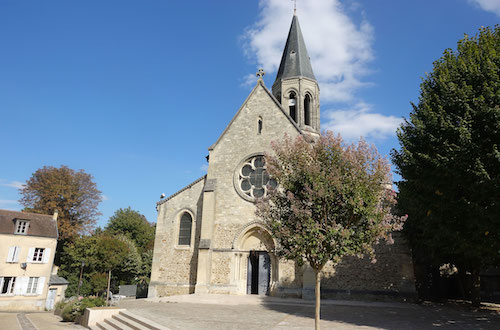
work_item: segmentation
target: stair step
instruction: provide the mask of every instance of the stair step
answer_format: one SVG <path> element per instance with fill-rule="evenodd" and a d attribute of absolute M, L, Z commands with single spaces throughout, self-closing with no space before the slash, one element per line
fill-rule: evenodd
<path fill-rule="evenodd" d="M 169 328 L 150 320 L 137 315 L 129 312 L 130 311 L 120 311 L 118 315 L 122 316 L 135 322 L 141 325 L 144 328 L 140 328 L 141 330 L 143 329 L 158 330 L 170 330 Z"/>
<path fill-rule="evenodd" d="M 112 316 L 113 320 L 115 320 L 126 326 L 125 330 L 131 329 L 136 330 L 148 330 L 151 328 L 146 327 L 132 319 L 125 317 L 122 315 L 117 314 Z"/>
<path fill-rule="evenodd" d="M 127 324 L 122 322 L 114 316 L 111 317 L 113 318 L 109 318 L 104 321 L 108 323 L 108 324 L 114 327 L 115 329 L 120 330 L 143 330 L 141 329 L 136 329 L 135 327 L 131 327 Z"/>
<path fill-rule="evenodd" d="M 97 322 L 96 325 L 99 329 L 106 330 L 116 330 L 116 328 L 110 325 L 104 321 L 102 322 Z"/>

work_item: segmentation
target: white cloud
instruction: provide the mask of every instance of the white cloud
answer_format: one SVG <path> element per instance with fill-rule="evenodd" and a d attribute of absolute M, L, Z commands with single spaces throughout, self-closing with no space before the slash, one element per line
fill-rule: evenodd
<path fill-rule="evenodd" d="M 343 138 L 348 141 L 352 141 L 358 139 L 362 136 L 367 139 L 378 140 L 386 138 L 395 134 L 396 130 L 402 122 L 403 118 L 398 118 L 394 116 L 387 116 L 372 112 L 372 107 L 368 104 L 361 102 L 356 104 L 350 109 L 330 110 L 326 110 L 323 116 L 326 120 L 322 127 L 335 133 L 340 133 Z"/>
<path fill-rule="evenodd" d="M 477 5 L 482 9 L 493 13 L 500 17 L 500 0 L 469 0 L 469 2 Z"/>
<path fill-rule="evenodd" d="M 206 172 L 208 169 L 208 164 L 203 164 L 200 168 L 201 171 Z"/>
<path fill-rule="evenodd" d="M 106 201 L 110 199 L 107 195 L 102 194 L 101 196 L 102 200 L 102 201 Z"/>
<path fill-rule="evenodd" d="M 20 208 L 18 201 L 14 200 L 12 200 L 0 199 L 0 208 L 11 210 L 19 210 Z"/>
<path fill-rule="evenodd" d="M 373 58 L 372 42 L 373 38 L 373 27 L 364 19 L 358 25 L 347 15 L 346 10 L 339 0 L 304 0 L 297 3 L 297 13 L 315 75 L 321 88 L 321 95 L 322 101 L 352 101 L 355 90 L 367 84 L 361 79 L 370 72 L 367 65 Z M 292 18 L 292 5 L 289 1 L 277 0 L 260 0 L 261 14 L 258 21 L 245 32 L 246 47 L 245 51 L 250 58 L 256 58 L 259 66 L 263 68 L 269 74 L 277 71 Z"/>
<path fill-rule="evenodd" d="M 24 183 L 22 182 L 16 181 L 12 181 L 10 182 L 4 183 L 0 183 L 0 185 L 4 186 L 18 189 L 22 189 L 24 187 Z"/>

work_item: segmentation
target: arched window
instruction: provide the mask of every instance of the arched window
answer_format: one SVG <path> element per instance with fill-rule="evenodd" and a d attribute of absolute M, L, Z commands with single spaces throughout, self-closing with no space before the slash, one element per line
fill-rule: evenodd
<path fill-rule="evenodd" d="M 310 119 L 311 110 L 310 112 L 311 105 L 311 98 L 309 94 L 306 94 L 304 100 L 304 121 L 305 125 L 310 125 L 311 120 Z"/>
<path fill-rule="evenodd" d="M 258 134 L 261 134 L 262 132 L 263 125 L 263 121 L 262 118 L 259 117 L 258 122 Z"/>
<path fill-rule="evenodd" d="M 179 231 L 178 245 L 185 245 L 189 246 L 191 242 L 192 219 L 192 218 L 189 213 L 185 212 L 181 215 Z"/>
<path fill-rule="evenodd" d="M 290 92 L 289 97 L 289 112 L 292 119 L 296 122 L 297 122 L 296 106 L 297 104 L 296 99 L 296 95 L 294 92 Z"/>

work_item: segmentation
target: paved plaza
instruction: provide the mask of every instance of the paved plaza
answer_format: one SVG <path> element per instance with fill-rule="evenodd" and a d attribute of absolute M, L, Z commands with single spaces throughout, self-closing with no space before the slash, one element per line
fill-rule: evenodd
<path fill-rule="evenodd" d="M 120 307 L 126 308 L 132 312 L 155 321 L 172 329 L 276 329 L 314 329 L 314 303 L 297 299 L 284 299 L 268 297 L 219 295 L 183 295 L 157 299 L 125 300 L 120 303 Z M 321 329 L 487 329 L 500 329 L 500 312 L 498 308 L 484 309 L 476 312 L 467 307 L 459 306 L 421 305 L 406 303 L 360 302 L 348 301 L 329 301 L 322 301 Z"/>
<path fill-rule="evenodd" d="M 312 302 L 295 299 L 284 299 L 268 297 L 219 295 L 182 295 L 155 299 L 122 300 L 119 306 L 143 317 L 148 318 L 171 329 L 242 329 L 246 330 L 257 329 L 314 329 L 314 306 Z M 322 300 L 322 329 L 484 329 L 500 329 L 500 305 L 495 305 L 477 311 L 465 306 L 456 305 L 422 304 L 344 301 Z M 45 330 L 60 329 L 86 329 L 78 325 L 61 322 L 60 318 L 49 312 L 42 313 L 0 313 L 0 329 L 24 330 L 33 329 Z"/>

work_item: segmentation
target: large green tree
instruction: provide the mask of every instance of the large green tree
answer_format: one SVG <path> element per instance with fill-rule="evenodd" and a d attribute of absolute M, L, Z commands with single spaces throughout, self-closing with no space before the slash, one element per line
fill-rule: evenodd
<path fill-rule="evenodd" d="M 92 176 L 82 170 L 76 171 L 66 166 L 62 166 L 58 168 L 50 166 L 46 166 L 33 173 L 24 186 L 20 190 L 21 198 L 19 202 L 24 206 L 26 211 L 37 213 L 52 214 L 56 209 L 58 212 L 58 228 L 60 240 L 73 240 L 77 235 L 89 232 L 95 224 L 97 218 L 100 214 L 97 208 L 101 200 L 101 193 L 97 188 Z"/>
<path fill-rule="evenodd" d="M 146 217 L 138 212 L 129 207 L 118 209 L 110 218 L 104 231 L 110 235 L 121 234 L 127 236 L 135 242 L 141 253 L 151 248 L 152 250 L 155 233 L 155 226 L 147 221 Z"/>
<path fill-rule="evenodd" d="M 441 58 L 434 62 L 433 70 L 422 80 L 418 105 L 412 104 L 413 108 L 409 118 L 403 123 L 398 132 L 401 149 L 392 153 L 392 158 L 402 179 L 399 183 L 399 209 L 409 215 L 405 228 L 416 255 L 435 265 L 451 262 L 460 269 L 472 272 L 473 286 L 472 300 L 474 304 L 479 304 L 479 272 L 486 267 L 500 264 L 500 56 L 500 27 L 481 29 L 476 37 L 466 36 L 458 42 L 456 50 L 447 49 Z"/>
<path fill-rule="evenodd" d="M 300 136 L 294 140 L 288 137 L 278 143 L 273 143 L 274 155 L 265 155 L 267 172 L 279 183 L 277 190 L 271 188 L 268 196 L 257 202 L 257 215 L 265 221 L 277 243 L 276 253 L 280 256 L 295 261 L 299 264 L 308 263 L 316 273 L 316 304 L 315 325 L 319 329 L 320 309 L 320 288 L 321 272 L 328 260 L 338 264 L 344 256 L 368 254 L 374 258 L 373 246 L 381 237 L 391 241 L 390 232 L 401 229 L 404 218 L 393 216 L 391 211 L 395 203 L 395 193 L 386 186 L 391 182 L 390 167 L 387 160 L 379 155 L 375 148 L 367 145 L 364 141 L 349 145 L 344 144 L 340 136 L 335 137 L 330 131 L 313 143 L 308 142 Z"/>

